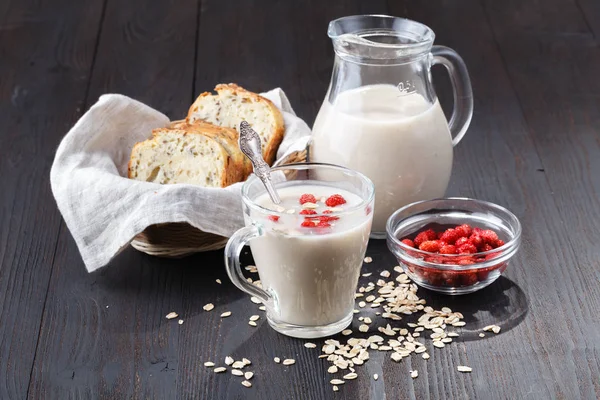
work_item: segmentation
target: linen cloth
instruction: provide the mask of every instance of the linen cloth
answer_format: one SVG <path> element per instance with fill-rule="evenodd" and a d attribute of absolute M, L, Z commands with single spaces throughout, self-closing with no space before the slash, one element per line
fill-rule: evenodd
<path fill-rule="evenodd" d="M 129 97 L 117 94 L 108 94 L 102 96 L 79 120 L 63 139 L 57 150 L 50 174 L 52 191 L 60 211 L 77 245 L 87 270 L 91 272 L 106 265 L 133 240 L 135 236 L 150 225 L 173 222 L 186 222 L 203 231 L 228 237 L 244 225 L 241 197 L 241 182 L 225 188 L 208 188 L 187 184 L 174 184 L 164 185 L 127 179 L 127 169 L 131 150 L 135 143 L 148 139 L 153 129 L 167 126 L 170 122 L 168 117 L 156 110 Z M 261 95 L 272 101 L 283 113 L 286 128 L 284 137 L 277 153 L 278 162 L 294 151 L 300 151 L 306 148 L 311 132 L 306 123 L 296 116 L 284 92 L 277 88 Z"/>

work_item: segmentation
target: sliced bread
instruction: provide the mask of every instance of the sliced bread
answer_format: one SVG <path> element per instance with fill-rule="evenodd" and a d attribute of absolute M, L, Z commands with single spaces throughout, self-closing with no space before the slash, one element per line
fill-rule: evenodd
<path fill-rule="evenodd" d="M 136 144 L 132 150 L 128 172 L 129 178 L 138 180 L 163 184 L 187 183 L 210 187 L 224 187 L 243 179 L 245 168 L 240 162 L 239 157 L 232 156 L 221 143 L 222 141 L 208 135 L 188 129 L 162 128 L 153 131 L 153 138 Z"/>
<path fill-rule="evenodd" d="M 239 133 L 234 129 L 218 126 L 208 123 L 199 121 L 189 124 L 185 121 L 181 121 L 171 126 L 172 128 L 184 130 L 188 132 L 203 134 L 219 142 L 230 155 L 234 162 L 243 166 L 240 172 L 241 180 L 245 180 L 252 172 L 253 168 L 250 161 L 241 151 L 239 147 Z M 153 133 L 153 135 L 157 135 L 157 133 Z"/>
<path fill-rule="evenodd" d="M 247 121 L 254 130 L 261 136 L 263 158 L 270 165 L 275 161 L 277 150 L 282 140 L 285 127 L 282 114 L 271 101 L 259 95 L 234 84 L 220 84 L 215 87 L 216 94 L 206 92 L 201 94 L 191 106 L 186 120 L 190 125 L 200 120 L 220 126 L 232 128 L 239 132 L 239 125 L 241 121 Z"/>

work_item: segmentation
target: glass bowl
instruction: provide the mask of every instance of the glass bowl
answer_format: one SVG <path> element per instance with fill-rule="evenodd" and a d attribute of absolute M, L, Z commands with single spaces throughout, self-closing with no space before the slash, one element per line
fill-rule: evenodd
<path fill-rule="evenodd" d="M 506 269 L 510 260 L 519 249 L 521 240 L 521 225 L 516 216 L 506 209 L 493 203 L 467 198 L 445 198 L 412 203 L 398 210 L 388 219 L 386 228 L 388 249 L 395 255 L 406 274 L 418 285 L 436 292 L 454 295 L 472 293 L 493 283 Z M 405 238 L 412 239 L 420 232 L 431 228 L 437 232 L 442 232 L 448 228 L 452 228 L 466 223 L 473 228 L 490 229 L 495 231 L 504 244 L 492 250 L 470 254 L 442 254 L 423 251 L 401 242 Z"/>

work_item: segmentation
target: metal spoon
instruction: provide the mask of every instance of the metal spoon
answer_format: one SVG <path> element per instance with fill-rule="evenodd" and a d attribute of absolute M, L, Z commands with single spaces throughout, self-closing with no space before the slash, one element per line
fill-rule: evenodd
<path fill-rule="evenodd" d="M 245 120 L 240 123 L 239 144 L 241 150 L 251 161 L 255 175 L 259 178 L 265 187 L 271 199 L 274 204 L 280 204 L 281 201 L 279 196 L 272 184 L 269 165 L 265 162 L 262 156 L 262 150 L 260 138 L 257 132 L 256 133 Z"/>

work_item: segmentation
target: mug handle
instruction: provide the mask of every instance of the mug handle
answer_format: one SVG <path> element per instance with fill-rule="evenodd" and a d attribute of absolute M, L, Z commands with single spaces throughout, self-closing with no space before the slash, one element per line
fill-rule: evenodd
<path fill-rule="evenodd" d="M 443 65 L 448 71 L 453 89 L 454 105 L 453 112 L 449 123 L 449 127 L 453 137 L 452 143 L 454 147 L 460 142 L 469 126 L 473 115 L 473 97 L 471 83 L 467 68 L 462 58 L 453 49 L 443 46 L 436 45 L 432 47 L 431 52 L 433 56 L 432 66 L 438 64 Z"/>
<path fill-rule="evenodd" d="M 239 257 L 244 246 L 252 239 L 264 235 L 263 230 L 258 226 L 253 224 L 240 229 L 233 234 L 228 241 L 225 248 L 225 265 L 227 274 L 236 287 L 245 292 L 259 299 L 264 305 L 272 305 L 273 298 L 269 293 L 253 284 L 248 283 L 242 272 Z"/>

